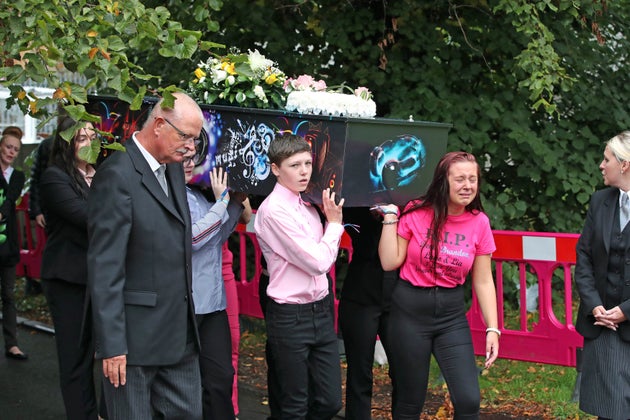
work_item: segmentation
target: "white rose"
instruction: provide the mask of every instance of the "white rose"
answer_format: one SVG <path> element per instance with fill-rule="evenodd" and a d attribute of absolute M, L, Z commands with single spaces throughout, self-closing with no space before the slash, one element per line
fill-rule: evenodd
<path fill-rule="evenodd" d="M 266 58 L 256 50 L 253 51 L 249 50 L 248 57 L 249 62 L 251 69 L 255 72 L 263 71 L 272 66 L 273 65 L 273 61 Z"/>

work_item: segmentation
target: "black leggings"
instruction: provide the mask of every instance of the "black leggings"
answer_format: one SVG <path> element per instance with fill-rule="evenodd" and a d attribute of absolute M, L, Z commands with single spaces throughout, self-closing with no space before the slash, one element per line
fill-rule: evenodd
<path fill-rule="evenodd" d="M 467 321 L 463 286 L 452 289 L 444 288 L 423 288 L 412 286 L 408 281 L 400 280 L 393 293 L 391 314 L 388 326 L 391 345 L 390 364 L 393 384 L 397 399 L 393 412 L 394 419 L 418 419 L 421 413 L 427 390 L 431 354 L 435 356 L 447 384 L 454 407 L 455 419 L 479 419 L 480 395 L 477 369 L 469 326 Z"/>

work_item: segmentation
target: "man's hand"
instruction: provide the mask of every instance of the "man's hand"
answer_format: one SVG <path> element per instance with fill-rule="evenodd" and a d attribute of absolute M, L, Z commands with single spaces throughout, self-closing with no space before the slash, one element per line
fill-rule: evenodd
<path fill-rule="evenodd" d="M 126 355 L 119 355 L 111 358 L 103 359 L 103 373 L 106 378 L 109 378 L 110 382 L 117 388 L 119 385 L 123 387 L 126 383 Z"/>

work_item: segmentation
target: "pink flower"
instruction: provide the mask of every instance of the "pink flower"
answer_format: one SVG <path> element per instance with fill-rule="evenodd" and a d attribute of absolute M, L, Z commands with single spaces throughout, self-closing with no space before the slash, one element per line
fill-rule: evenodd
<path fill-rule="evenodd" d="M 300 91 L 326 91 L 327 87 L 326 83 L 322 80 L 316 80 L 310 75 L 303 74 L 295 79 L 291 78 L 285 80 L 283 87 L 286 92 L 290 92 L 295 90 Z"/>
<path fill-rule="evenodd" d="M 312 89 L 316 91 L 324 91 L 328 88 L 325 82 L 326 81 L 320 80 L 316 81 L 313 81 L 311 87 L 312 85 Z"/>
<path fill-rule="evenodd" d="M 294 81 L 293 85 L 295 89 L 300 90 L 310 90 L 311 86 L 314 81 L 313 77 L 309 75 L 301 75 Z"/>
<path fill-rule="evenodd" d="M 370 99 L 372 95 L 368 88 L 364 87 L 359 87 L 354 90 L 354 94 L 364 100 L 368 100 Z"/>

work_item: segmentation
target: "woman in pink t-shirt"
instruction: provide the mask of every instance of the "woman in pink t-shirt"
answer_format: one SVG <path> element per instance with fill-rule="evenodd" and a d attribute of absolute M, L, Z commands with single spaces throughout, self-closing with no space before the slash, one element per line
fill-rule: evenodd
<path fill-rule="evenodd" d="M 479 418 L 480 396 L 477 369 L 469 326 L 466 317 L 466 305 L 463 285 L 468 274 L 472 274 L 472 284 L 480 305 L 487 328 L 485 368 L 489 368 L 498 356 L 500 332 L 497 327 L 497 311 L 496 294 L 491 267 L 491 254 L 496 250 L 488 218 L 484 213 L 479 195 L 480 169 L 473 155 L 463 152 L 451 152 L 443 156 L 436 168 L 433 179 L 425 195 L 408 203 L 400 217 L 396 206 L 392 204 L 377 207 L 383 215 L 383 228 L 379 245 L 379 254 L 384 271 L 400 269 L 400 278 L 393 292 L 388 336 L 396 343 L 389 356 L 394 391 L 397 396 L 393 411 L 394 419 L 418 419 L 422 410 L 427 387 L 431 354 L 435 356 L 447 384 L 455 410 L 455 419 L 475 419 Z"/>

